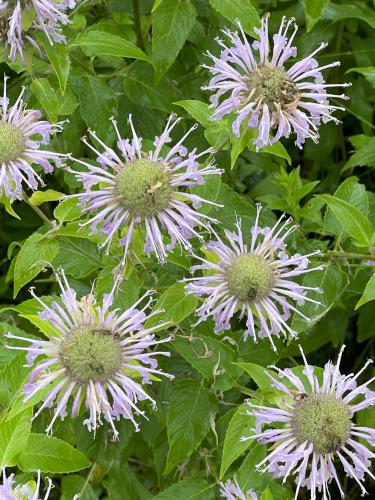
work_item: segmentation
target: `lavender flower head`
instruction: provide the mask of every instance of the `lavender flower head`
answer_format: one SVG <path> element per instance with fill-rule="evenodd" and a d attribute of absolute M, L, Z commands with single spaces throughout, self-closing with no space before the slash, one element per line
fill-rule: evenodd
<path fill-rule="evenodd" d="M 40 120 L 41 114 L 40 110 L 27 109 L 22 97 L 25 90 L 24 86 L 13 106 L 9 106 L 9 100 L 7 96 L 7 81 L 8 77 L 4 77 L 4 93 L 0 100 L 0 196 L 4 193 L 10 200 L 17 199 L 22 199 L 24 185 L 33 190 L 44 184 L 42 179 L 32 166 L 32 164 L 40 165 L 47 174 L 54 170 L 52 163 L 59 167 L 63 165 L 64 155 L 40 149 L 41 146 L 49 143 L 52 134 L 62 129 L 61 124 L 51 124 L 47 121 Z"/>
<path fill-rule="evenodd" d="M 251 489 L 244 493 L 242 489 L 240 488 L 236 479 L 234 481 L 228 480 L 224 483 L 219 481 L 220 489 L 220 493 L 221 497 L 230 500 L 258 500 L 256 493 Z"/>
<path fill-rule="evenodd" d="M 255 434 L 242 440 L 254 439 L 264 444 L 272 443 L 272 450 L 266 458 L 257 465 L 258 470 L 271 472 L 276 477 L 283 477 L 283 483 L 291 475 L 295 477 L 296 486 L 295 499 L 297 499 L 301 487 L 308 487 L 311 500 L 315 500 L 317 492 L 323 492 L 323 500 L 331 498 L 328 489 L 329 483 L 334 480 L 343 499 L 344 492 L 340 483 L 334 462 L 335 458 L 340 461 L 346 474 L 357 482 L 363 495 L 367 493 L 363 485 L 366 474 L 375 479 L 370 469 L 371 461 L 375 456 L 359 439 L 367 441 L 371 446 L 375 446 L 375 429 L 356 425 L 352 418 L 358 412 L 375 404 L 375 393 L 367 387 L 374 381 L 375 377 L 362 384 L 357 385 L 357 379 L 373 360 L 367 361 L 363 368 L 356 374 L 342 375 L 340 371 L 340 363 L 344 347 L 340 351 L 336 365 L 329 361 L 325 365 L 321 383 L 314 372 L 314 368 L 308 364 L 300 346 L 305 365 L 303 373 L 307 380 L 304 381 L 290 369 L 281 369 L 271 366 L 277 373 L 277 377 L 266 371 L 271 381 L 271 385 L 284 394 L 278 407 L 259 406 L 249 402 L 250 409 L 248 413 L 256 419 Z M 275 425 L 273 428 L 263 429 L 263 425 Z"/>
<path fill-rule="evenodd" d="M 63 271 L 55 276 L 61 289 L 61 302 L 54 301 L 49 307 L 31 291 L 32 296 L 42 305 L 43 310 L 39 315 L 40 319 L 47 321 L 54 331 L 46 340 L 37 340 L 6 333 L 8 338 L 31 342 L 29 347 L 8 346 L 10 349 L 26 350 L 28 366 L 33 367 L 24 390 L 26 401 L 48 386 L 53 385 L 43 403 L 33 417 L 34 420 L 43 409 L 55 406 L 52 419 L 45 432 L 51 433 L 54 422 L 59 417 L 63 420 L 67 414 L 68 399 L 73 398 L 71 414 L 75 418 L 79 413 L 80 407 L 83 403 L 90 415 L 84 422 L 89 431 L 95 432 L 102 423 L 101 415 L 111 425 L 115 440 L 119 436 L 113 422 L 122 417 L 131 421 L 138 432 L 139 427 L 134 418 L 134 413 L 147 418 L 144 412 L 138 408 L 137 403 L 148 399 L 156 409 L 156 404 L 142 386 L 151 384 L 151 377 L 162 375 L 173 378 L 157 368 L 156 356 L 161 355 L 169 356 L 170 352 L 148 351 L 152 347 L 170 341 L 170 336 L 157 341 L 153 334 L 155 330 L 164 327 L 166 323 L 145 329 L 144 324 L 147 319 L 160 312 L 160 309 L 147 315 L 145 311 L 153 301 L 150 297 L 152 291 L 148 292 L 131 307 L 123 312 L 111 308 L 120 279 L 116 278 L 112 291 L 104 296 L 101 304 L 96 304 L 95 297 L 91 294 L 77 300 L 75 291 L 69 286 Z M 148 302 L 140 309 L 136 307 L 148 296 Z M 44 356 L 41 361 L 35 362 L 39 356 Z"/>
<path fill-rule="evenodd" d="M 259 35 L 259 40 L 250 45 L 239 22 L 240 35 L 227 29 L 222 30 L 229 40 L 228 46 L 220 39 L 216 40 L 223 49 L 219 58 L 208 52 L 214 66 L 205 66 L 213 76 L 205 90 L 214 92 L 210 99 L 211 107 L 215 109 L 211 119 L 217 120 L 234 111 L 238 114 L 233 124 L 233 134 L 240 136 L 240 126 L 246 119 L 247 127 L 259 130 L 255 142 L 257 150 L 274 143 L 282 137 L 288 137 L 292 132 L 296 134 L 296 145 L 301 148 L 306 138 L 310 138 L 317 143 L 319 138 L 318 126 L 329 121 L 340 122 L 330 114 L 335 110 L 345 110 L 343 108 L 331 105 L 328 98 L 348 99 L 344 94 L 338 95 L 327 93 L 327 89 L 334 87 L 345 87 L 349 84 L 326 84 L 322 75 L 323 70 L 341 64 L 336 62 L 320 67 L 314 56 L 328 44 L 323 43 L 308 56 L 286 69 L 284 64 L 292 57 L 296 57 L 297 49 L 292 44 L 298 29 L 293 19 L 287 20 L 283 17 L 278 33 L 273 36 L 273 49 L 271 55 L 268 29 L 268 15 L 262 19 L 261 28 L 253 30 Z M 288 32 L 294 23 L 294 30 L 288 39 Z M 270 134 L 274 128 L 276 134 Z M 257 52 L 258 58 L 253 54 Z"/>
<path fill-rule="evenodd" d="M 41 30 L 45 33 L 51 45 L 55 42 L 60 43 L 66 41 L 61 31 L 61 25 L 66 25 L 70 22 L 66 13 L 67 9 L 73 9 L 76 3 L 74 0 L 0 0 L 0 41 L 3 39 L 10 47 L 10 52 L 9 56 L 10 60 L 14 62 L 18 52 L 24 64 L 24 56 L 23 51 L 26 40 L 35 47 L 39 49 L 37 42 L 29 34 L 30 31 Z M 33 18 L 30 29 L 25 32 L 23 22 L 24 18 L 30 18 L 30 14 Z"/>
<path fill-rule="evenodd" d="M 205 248 L 207 252 L 214 256 L 212 260 L 194 255 L 202 263 L 194 266 L 189 271 L 205 270 L 209 272 L 199 277 L 186 278 L 187 292 L 206 299 L 198 309 L 199 323 L 211 316 L 215 319 L 215 331 L 219 333 L 231 328 L 230 321 L 236 311 L 240 310 L 240 319 L 247 315 L 246 329 L 244 333 L 244 339 L 251 336 L 255 342 L 257 337 L 268 337 L 274 350 L 277 350 L 271 336 L 280 336 L 280 332 L 295 338 L 296 334 L 286 323 L 291 310 L 307 320 L 309 319 L 291 303 L 293 301 L 302 306 L 306 300 L 319 305 L 319 302 L 305 296 L 307 291 L 321 291 L 317 288 L 308 287 L 297 284 L 290 279 L 322 268 L 322 266 L 309 268 L 309 258 L 320 253 L 316 251 L 306 255 L 297 254 L 290 256 L 286 253 L 286 238 L 295 230 L 296 226 L 290 226 L 291 220 L 282 215 L 272 228 L 259 226 L 259 218 L 261 206 L 257 205 L 256 219 L 251 231 L 251 241 L 249 247 L 244 241 L 240 220 L 236 223 L 237 232 L 224 231 L 228 242 L 226 244 L 218 235 L 216 241 L 210 241 Z M 256 321 L 260 326 L 260 332 L 256 333 Z"/>
<path fill-rule="evenodd" d="M 211 203 L 186 189 L 204 183 L 206 176 L 222 173 L 211 163 L 200 169 L 198 160 L 207 153 L 212 152 L 211 148 L 199 153 L 195 149 L 189 153 L 183 144 L 186 138 L 196 126 L 192 127 L 168 152 L 162 152 L 163 147 L 170 142 L 170 133 L 180 120 L 171 115 L 161 136 L 155 138 L 153 151 L 146 153 L 142 151 L 142 139 L 136 135 L 130 115 L 129 120 L 133 136 L 131 140 L 121 138 L 116 121 L 112 119 L 118 138 L 119 154 L 102 142 L 92 130 L 89 134 L 105 149 L 102 153 L 83 138 L 83 142 L 97 154 L 98 165 L 92 165 L 80 160 L 75 160 L 86 167 L 89 171 L 79 172 L 71 170 L 84 185 L 86 192 L 70 196 L 80 199 L 86 213 L 98 212 L 81 226 L 90 225 L 93 234 L 97 233 L 97 226 L 101 223 L 101 231 L 108 237 L 99 247 L 106 247 L 108 252 L 113 237 L 120 231 L 124 231 L 124 236 L 118 241 L 124 248 L 124 261 L 136 227 L 143 223 L 146 235 L 144 250 L 148 257 L 153 251 L 160 262 L 164 261 L 167 253 L 175 247 L 176 243 L 187 249 L 192 248 L 189 241 L 194 235 L 202 240 L 201 236 L 194 228 L 199 225 L 209 230 L 216 220 L 195 210 L 203 203 Z M 165 242 L 164 232 L 169 235 L 169 241 Z M 91 188 L 100 185 L 96 191 Z"/>
<path fill-rule="evenodd" d="M 0 500 L 38 500 L 42 498 L 39 495 L 41 475 L 39 470 L 37 476 L 37 482 L 32 485 L 30 483 L 14 486 L 14 474 L 10 474 L 7 478 L 5 468 L 3 468 L 2 473 L 3 484 L 0 487 Z M 53 486 L 52 481 L 47 477 L 48 486 L 45 495 L 43 496 L 43 500 L 47 500 L 49 496 L 51 490 Z M 79 495 L 75 495 L 73 499 L 74 500 L 78 499 Z"/>

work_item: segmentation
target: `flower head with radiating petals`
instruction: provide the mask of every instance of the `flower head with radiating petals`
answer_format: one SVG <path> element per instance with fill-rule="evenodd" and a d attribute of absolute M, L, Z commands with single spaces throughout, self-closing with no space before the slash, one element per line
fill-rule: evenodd
<path fill-rule="evenodd" d="M 305 366 L 303 372 L 306 379 L 304 381 L 290 369 L 281 369 L 271 366 L 277 373 L 277 377 L 266 371 L 271 381 L 271 385 L 284 394 L 279 408 L 273 407 L 259 406 L 249 402 L 249 414 L 255 417 L 256 423 L 255 435 L 243 438 L 243 440 L 254 439 L 264 444 L 272 443 L 272 452 L 256 466 L 261 472 L 269 471 L 276 477 L 283 477 L 285 481 L 290 475 L 294 476 L 297 486 L 295 495 L 297 499 L 301 487 L 306 487 L 311 490 L 310 499 L 315 500 L 317 491 L 322 492 L 324 500 L 331 498 L 327 485 L 334 479 L 343 498 L 344 492 L 340 483 L 334 462 L 335 458 L 340 461 L 346 474 L 357 482 L 363 494 L 367 493 L 363 485 L 367 473 L 373 480 L 375 477 L 369 469 L 375 454 L 357 440 L 361 439 L 367 441 L 371 446 L 375 446 L 375 429 L 356 425 L 353 419 L 356 413 L 375 404 L 375 393 L 369 389 L 369 384 L 374 383 L 375 377 L 358 386 L 358 378 L 373 360 L 369 360 L 357 374 L 341 375 L 340 364 L 344 346 L 341 350 L 336 365 L 330 362 L 325 365 L 321 381 L 307 361 L 300 346 Z M 276 427 L 263 429 L 263 425 L 272 426 Z"/>
<path fill-rule="evenodd" d="M 64 42 L 65 38 L 61 31 L 61 26 L 69 24 L 69 19 L 66 13 L 67 9 L 73 9 L 76 3 L 74 0 L 0 0 L 0 39 L 10 46 L 10 52 L 9 57 L 11 61 L 15 61 L 17 52 L 20 56 L 23 63 L 24 57 L 23 51 L 26 41 L 38 49 L 39 49 L 37 42 L 31 35 L 34 31 L 39 30 L 43 31 L 47 37 L 50 44 Z M 30 28 L 25 32 L 25 24 L 28 24 L 30 19 L 32 19 Z"/>
<path fill-rule="evenodd" d="M 0 500 L 40 500 L 42 497 L 39 496 L 40 491 L 40 487 L 41 475 L 40 471 L 37 472 L 37 482 L 30 482 L 26 484 L 19 485 L 15 485 L 14 474 L 10 474 L 7 478 L 5 468 L 3 468 L 2 473 L 3 484 L 0 487 Z M 47 489 L 43 497 L 43 500 L 48 500 L 50 492 L 53 486 L 51 479 L 46 478 L 48 483 Z M 79 495 L 74 495 L 73 500 L 78 499 Z"/>
<path fill-rule="evenodd" d="M 159 261 L 163 262 L 168 252 L 174 248 L 177 243 L 187 249 L 192 248 L 189 241 L 194 235 L 202 240 L 202 236 L 194 229 L 198 225 L 210 230 L 211 226 L 216 220 L 195 210 L 203 203 L 211 203 L 197 195 L 187 191 L 188 188 L 204 183 L 205 176 L 222 173 L 210 163 L 203 168 L 199 168 L 199 159 L 207 153 L 212 152 L 211 148 L 199 154 L 195 149 L 189 152 L 183 144 L 186 138 L 195 127 L 190 130 L 167 152 L 162 151 L 164 146 L 170 142 L 170 133 L 180 120 L 171 115 L 161 136 L 155 138 L 153 151 L 142 152 L 142 139 L 136 135 L 130 115 L 129 120 L 133 136 L 132 140 L 121 138 L 116 122 L 113 120 L 118 139 L 119 154 L 104 144 L 94 132 L 90 131 L 91 136 L 104 148 L 103 152 L 98 151 L 83 138 L 83 142 L 96 153 L 99 165 L 93 165 L 76 159 L 89 170 L 78 172 L 71 170 L 84 185 L 86 192 L 73 195 L 81 200 L 85 213 L 98 212 L 81 226 L 90 225 L 92 233 L 96 233 L 98 224 L 101 224 L 101 230 L 107 237 L 101 247 L 107 247 L 107 252 L 114 236 L 119 232 L 124 231 L 124 235 L 119 242 L 124 248 L 124 260 L 132 239 L 134 229 L 140 224 L 144 225 L 146 236 L 144 251 L 148 254 L 155 253 Z M 167 243 L 164 232 L 169 236 Z M 91 188 L 100 185 L 95 191 Z"/>
<path fill-rule="evenodd" d="M 68 399 L 73 398 L 71 417 L 77 416 L 83 403 L 89 412 L 89 416 L 84 422 L 88 429 L 95 432 L 96 428 L 102 424 L 101 415 L 111 424 L 115 439 L 118 435 L 114 422 L 122 417 L 131 420 L 136 430 L 140 429 L 134 418 L 134 413 L 147 418 L 144 412 L 138 408 L 137 403 L 147 399 L 156 408 L 156 403 L 142 386 L 151 383 L 151 377 L 162 375 L 173 378 L 157 368 L 156 356 L 161 355 L 170 356 L 169 352 L 150 351 L 154 346 L 170 341 L 169 336 L 158 341 L 153 334 L 155 330 L 164 327 L 166 323 L 145 329 L 144 324 L 147 319 L 160 312 L 160 309 L 148 315 L 144 312 L 152 302 L 151 297 L 141 309 L 136 308 L 144 298 L 151 295 L 150 290 L 130 308 L 122 312 L 116 309 L 111 308 L 119 281 L 118 277 L 111 292 L 103 296 L 102 303 L 97 305 L 93 295 L 85 296 L 77 300 L 75 291 L 70 287 L 63 272 L 55 275 L 61 290 L 61 302 L 54 301 L 49 307 L 31 291 L 32 295 L 42 305 L 43 310 L 39 315 L 40 319 L 47 321 L 54 329 L 54 333 L 46 340 L 36 340 L 7 333 L 6 337 L 31 342 L 29 347 L 8 346 L 9 348 L 27 351 L 28 366 L 33 367 L 24 390 L 26 402 L 40 391 L 52 385 L 43 403 L 33 417 L 34 420 L 43 409 L 51 407 L 55 404 L 54 414 L 46 432 L 51 433 L 54 422 L 59 417 L 63 420 L 67 414 Z M 42 361 L 34 362 L 39 356 L 43 356 Z"/>
<path fill-rule="evenodd" d="M 262 229 L 259 225 L 260 205 L 258 205 L 255 223 L 252 229 L 250 247 L 244 241 L 240 220 L 236 225 L 237 232 L 225 231 L 228 244 L 218 237 L 216 241 L 210 241 L 206 246 L 207 252 L 214 256 L 213 260 L 196 256 L 202 263 L 191 268 L 191 272 L 198 270 L 209 271 L 200 277 L 186 278 L 187 292 L 206 298 L 198 310 L 199 322 L 206 320 L 210 316 L 214 316 L 216 333 L 231 329 L 230 321 L 236 311 L 240 309 L 240 319 L 247 314 L 246 328 L 244 338 L 251 336 L 256 341 L 258 337 L 268 337 L 274 350 L 276 349 L 271 336 L 289 333 L 293 337 L 297 336 L 286 322 L 292 311 L 309 320 L 290 302 L 294 301 L 303 306 L 304 300 L 318 304 L 320 303 L 305 296 L 308 290 L 319 291 L 319 289 L 300 285 L 294 282 L 291 278 L 322 268 L 322 266 L 308 268 L 310 257 L 320 253 L 319 251 L 306 255 L 297 254 L 290 256 L 285 251 L 286 246 L 285 241 L 297 226 L 290 226 L 291 219 L 284 220 L 282 215 L 272 228 L 266 227 Z M 260 326 L 260 332 L 256 333 L 256 321 Z"/>
<path fill-rule="evenodd" d="M 259 500 L 254 490 L 250 489 L 245 493 L 243 491 L 239 486 L 237 481 L 235 478 L 234 481 L 228 480 L 224 483 L 219 481 L 220 489 L 220 493 L 221 497 L 230 500 Z"/>
<path fill-rule="evenodd" d="M 217 120 L 234 111 L 238 114 L 233 124 L 233 133 L 239 137 L 241 123 L 246 121 L 248 127 L 258 129 L 258 134 L 255 143 L 257 149 L 273 144 L 282 137 L 288 137 L 292 132 L 296 134 L 296 145 L 301 148 L 306 138 L 310 138 L 317 143 L 319 138 L 318 126 L 329 121 L 340 122 L 330 114 L 335 110 L 344 109 L 330 104 L 329 97 L 344 99 L 348 98 L 343 94 L 338 95 L 327 93 L 327 89 L 334 87 L 345 87 L 350 84 L 326 84 L 322 75 L 322 70 L 341 64 L 336 62 L 321 67 L 313 56 L 327 45 L 323 43 L 314 52 L 300 61 L 296 62 L 288 69 L 284 66 L 287 60 L 297 55 L 297 49 L 292 44 L 298 29 L 297 24 L 288 39 L 288 32 L 295 20 L 283 18 L 278 33 L 273 36 L 273 49 L 271 55 L 268 28 L 268 15 L 262 19 L 261 29 L 253 29 L 259 35 L 259 40 L 250 45 L 239 22 L 237 22 L 241 34 L 226 29 L 222 31 L 230 41 L 228 45 L 220 39 L 216 40 L 223 49 L 219 57 L 207 53 L 213 62 L 213 66 L 205 66 L 213 76 L 205 90 L 214 92 L 210 99 L 211 107 L 215 109 L 211 119 Z M 271 130 L 276 130 L 273 136 Z"/>
<path fill-rule="evenodd" d="M 61 124 L 51 124 L 47 121 L 40 120 L 41 114 L 40 110 L 27 109 L 22 98 L 25 88 L 21 92 L 13 106 L 9 106 L 6 84 L 8 78 L 4 76 L 4 95 L 0 99 L 0 196 L 3 192 L 10 200 L 22 198 L 23 186 L 35 190 L 44 185 L 43 180 L 31 165 L 36 164 L 41 166 L 46 173 L 52 172 L 54 168 L 52 162 L 57 166 L 62 166 L 65 155 L 62 155 L 39 148 L 49 143 L 52 134 L 61 130 Z"/>

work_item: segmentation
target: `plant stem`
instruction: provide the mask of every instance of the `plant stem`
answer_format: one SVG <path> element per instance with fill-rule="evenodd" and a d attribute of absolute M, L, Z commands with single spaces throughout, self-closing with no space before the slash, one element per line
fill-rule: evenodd
<path fill-rule="evenodd" d="M 140 0 L 132 0 L 133 5 L 134 27 L 136 33 L 137 39 L 137 44 L 143 51 L 144 47 L 144 43 L 142 33 L 140 16 L 139 1 Z"/>
<path fill-rule="evenodd" d="M 326 253 L 329 256 L 342 258 L 363 259 L 374 259 L 375 261 L 375 256 L 370 254 L 362 253 L 347 252 L 337 251 L 330 251 Z"/>

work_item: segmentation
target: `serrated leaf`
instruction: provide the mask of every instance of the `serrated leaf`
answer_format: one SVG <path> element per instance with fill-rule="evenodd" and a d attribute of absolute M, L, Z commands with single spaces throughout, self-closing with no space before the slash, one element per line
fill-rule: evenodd
<path fill-rule="evenodd" d="M 231 22 L 234 23 L 236 19 L 239 19 L 244 30 L 247 33 L 254 36 L 256 35 L 254 29 L 260 27 L 260 19 L 258 13 L 251 0 L 232 0 L 229 2 L 226 0 L 209 0 L 210 5 Z"/>
<path fill-rule="evenodd" d="M 38 206 L 42 204 L 43 203 L 50 201 L 57 201 L 61 199 L 64 195 L 63 193 L 50 189 L 45 190 L 47 191 L 35 191 L 31 196 L 28 201 L 34 206 Z"/>
<path fill-rule="evenodd" d="M 214 498 L 214 489 L 212 485 L 209 485 L 205 479 L 195 478 L 189 478 L 178 482 L 170 486 L 163 491 L 154 496 L 154 500 L 175 500 L 179 498 L 186 500 L 199 500 L 203 499 L 209 500 Z"/>
<path fill-rule="evenodd" d="M 177 57 L 194 25 L 197 14 L 195 7 L 192 3 L 181 0 L 164 0 L 153 14 L 152 59 L 156 67 L 159 79 L 163 76 L 168 69 L 173 63 Z"/>
<path fill-rule="evenodd" d="M 178 323 L 191 314 L 195 309 L 198 301 L 196 296 L 189 294 L 188 296 L 185 292 L 185 283 L 175 283 L 166 290 L 158 299 L 154 306 L 154 310 L 163 309 L 164 311 L 159 314 L 152 317 L 145 324 L 147 328 L 151 327 L 163 322 L 170 322 L 171 325 Z"/>
<path fill-rule="evenodd" d="M 252 433 L 251 429 L 254 427 L 255 419 L 254 417 L 247 414 L 248 407 L 245 403 L 238 407 L 229 424 L 225 436 L 222 456 L 220 468 L 220 478 L 222 478 L 232 463 L 254 444 L 254 440 L 241 441 L 241 438 L 248 436 Z"/>
<path fill-rule="evenodd" d="M 52 239 L 48 239 L 45 234 L 37 233 L 33 233 L 23 244 L 20 251 L 17 256 L 14 271 L 14 297 L 16 297 L 20 289 L 29 282 L 43 270 L 47 266 L 51 266 L 52 262 L 59 250 L 59 241 Z"/>
<path fill-rule="evenodd" d="M 371 246 L 374 238 L 374 233 L 370 222 L 368 218 L 356 208 L 347 202 L 331 195 L 320 195 L 319 198 L 325 201 L 343 228 L 353 239 L 356 245 L 367 247 Z"/>
<path fill-rule="evenodd" d="M 355 309 L 357 309 L 363 305 L 370 301 L 375 300 L 375 273 L 374 273 L 367 283 L 362 295 L 355 307 Z"/>
<path fill-rule="evenodd" d="M 138 59 L 149 60 L 148 56 L 139 48 L 131 42 L 119 36 L 106 32 L 90 28 L 77 36 L 77 37 L 71 45 L 72 47 L 77 46 L 81 47 L 88 56 L 103 56 L 122 57 Z"/>
<path fill-rule="evenodd" d="M 208 432 L 210 427 L 210 415 L 216 413 L 218 405 L 215 395 L 208 390 L 204 388 L 199 380 L 185 380 L 176 384 L 168 409 L 167 418 L 167 428 L 169 448 L 164 474 L 168 474 L 197 448 Z"/>
<path fill-rule="evenodd" d="M 25 450 L 30 433 L 31 427 L 30 419 L 32 415 L 31 407 L 10 420 L 2 420 L 0 423 L 0 467 L 11 467 L 16 465 L 16 457 Z"/>
<path fill-rule="evenodd" d="M 17 457 L 17 464 L 22 471 L 33 471 L 38 469 L 45 473 L 69 473 L 78 471 L 86 468 L 90 466 L 90 461 L 86 458 L 84 454 L 79 451 L 69 444 L 55 437 L 49 437 L 44 434 L 35 434 L 31 433 L 29 437 L 24 451 Z"/>

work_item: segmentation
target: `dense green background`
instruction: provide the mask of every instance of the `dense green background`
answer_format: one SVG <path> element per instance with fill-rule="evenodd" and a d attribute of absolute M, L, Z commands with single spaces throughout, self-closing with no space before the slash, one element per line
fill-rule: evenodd
<path fill-rule="evenodd" d="M 176 139 L 196 121 L 202 126 L 189 137 L 189 147 L 206 148 L 210 145 L 217 147 L 216 164 L 226 170 L 222 178 L 213 177 L 196 192 L 225 206 L 219 211 L 206 208 L 222 221 L 219 229 L 232 228 L 236 215 L 242 217 L 248 230 L 255 216 L 254 201 L 261 201 L 266 208 L 262 220 L 272 222 L 281 210 L 291 215 L 301 226 L 289 243 L 290 249 L 304 253 L 317 248 L 324 250 L 325 270 L 307 275 L 303 282 L 322 287 L 321 306 L 304 305 L 302 309 L 312 320 L 308 323 L 295 316 L 289 321 L 300 334 L 300 342 L 312 363 L 319 366 L 336 357 L 340 344 L 347 344 L 343 364 L 346 373 L 357 370 L 374 351 L 374 315 L 375 277 L 370 253 L 374 246 L 375 204 L 374 186 L 375 144 L 373 120 L 375 89 L 375 1 L 179 0 L 101 0 L 83 1 L 72 17 L 72 25 L 64 30 L 69 44 L 50 47 L 42 35 L 37 36 L 47 55 L 42 60 L 28 51 L 26 68 L 8 63 L 6 51 L 0 52 L 0 73 L 11 76 L 9 94 L 15 100 L 22 85 L 27 86 L 26 97 L 29 107 L 40 108 L 50 121 L 69 119 L 62 134 L 53 139 L 54 150 L 93 159 L 79 138 L 91 127 L 111 146 L 116 140 L 108 118 L 115 116 L 125 137 L 128 133 L 127 117 L 130 112 L 145 143 L 159 134 L 171 110 L 185 118 L 173 133 Z M 165 311 L 159 319 L 172 321 L 175 340 L 170 343 L 172 358 L 160 360 L 163 370 L 175 374 L 176 380 L 153 383 L 153 396 L 158 400 L 159 412 L 147 408 L 149 422 L 141 421 L 141 432 L 135 433 L 129 423 L 119 423 L 120 441 L 112 444 L 107 424 L 93 438 L 82 425 L 83 417 L 58 423 L 50 440 L 42 434 L 51 416 L 47 410 L 30 426 L 31 405 L 23 405 L 21 390 L 27 374 L 23 355 L 0 347 L 1 385 L 0 464 L 17 467 L 19 481 L 32 476 L 29 472 L 38 468 L 54 479 L 55 486 L 51 498 L 70 499 L 81 490 L 81 499 L 142 500 L 154 496 L 157 500 L 218 498 L 217 479 L 237 476 L 241 486 L 254 488 L 263 500 L 293 498 L 292 487 L 255 472 L 254 466 L 265 454 L 265 447 L 239 438 L 249 433 L 253 422 L 245 413 L 244 398 L 252 396 L 272 402 L 273 393 L 262 368 L 275 361 L 281 367 L 301 364 L 295 341 L 288 346 L 278 341 L 278 354 L 273 353 L 267 340 L 255 344 L 242 341 L 243 323 L 233 322 L 233 330 L 217 337 L 210 321 L 193 329 L 197 298 L 185 295 L 180 279 L 187 275 L 192 259 L 175 251 L 163 267 L 142 255 L 142 244 L 136 239 L 118 300 L 121 307 L 129 306 L 145 289 L 154 288 Z M 322 40 L 330 43 L 318 60 L 323 64 L 341 59 L 342 66 L 326 73 L 327 82 L 352 81 L 346 113 L 338 113 L 343 125 L 322 125 L 319 145 L 308 141 L 301 152 L 290 139 L 255 154 L 251 132 L 239 139 L 232 138 L 227 122 L 209 122 L 208 95 L 199 88 L 208 82 L 209 74 L 201 65 L 208 62 L 205 51 L 219 52 L 214 38 L 238 16 L 249 36 L 265 12 L 271 12 L 271 32 L 277 31 L 282 15 L 294 16 L 301 27 L 296 39 L 299 57 L 308 55 Z M 28 286 L 35 286 L 38 294 L 48 296 L 57 291 L 51 268 L 63 267 L 79 294 L 88 293 L 95 278 L 98 297 L 111 288 L 111 269 L 119 262 L 121 251 L 115 244 L 109 257 L 96 250 L 99 238 L 77 230 L 80 211 L 72 201 L 57 204 L 62 193 L 73 193 L 82 188 L 72 175 L 61 169 L 46 177 L 47 188 L 31 196 L 31 202 L 57 223 L 51 230 L 25 202 L 0 205 L 0 331 L 39 336 L 36 300 L 30 300 Z M 359 488 L 341 473 L 343 487 L 350 498 L 359 498 Z M 367 426 L 375 424 L 375 410 L 366 410 L 359 417 Z M 133 3 L 140 6 L 134 17 Z M 299 498 L 310 498 L 305 490 Z M 334 499 L 339 495 L 332 485 Z"/>

